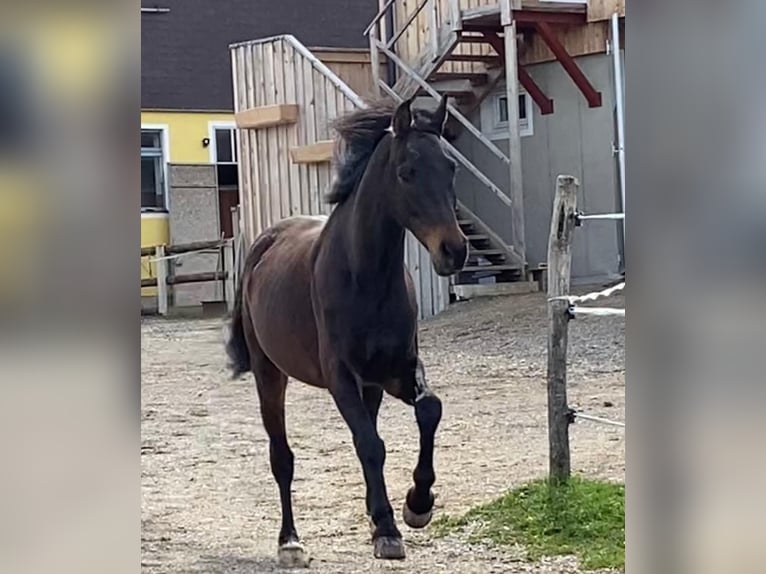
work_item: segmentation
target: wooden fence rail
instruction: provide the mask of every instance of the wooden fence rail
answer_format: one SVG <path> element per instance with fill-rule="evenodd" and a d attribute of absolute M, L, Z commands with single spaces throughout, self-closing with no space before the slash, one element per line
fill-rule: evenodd
<path fill-rule="evenodd" d="M 162 245 L 141 248 L 141 257 L 152 257 L 156 268 L 155 277 L 141 278 L 141 287 L 157 287 L 157 310 L 160 315 L 167 315 L 170 299 L 170 292 L 169 287 L 185 284 L 219 281 L 223 282 L 224 298 L 229 310 L 233 309 L 235 288 L 235 281 L 237 274 L 235 267 L 236 258 L 234 252 L 237 247 L 238 242 L 232 239 L 220 240 L 202 241 L 173 245 Z M 220 254 L 219 264 L 217 270 L 176 275 L 173 271 L 176 259 L 172 256 L 214 250 L 219 250 Z"/>

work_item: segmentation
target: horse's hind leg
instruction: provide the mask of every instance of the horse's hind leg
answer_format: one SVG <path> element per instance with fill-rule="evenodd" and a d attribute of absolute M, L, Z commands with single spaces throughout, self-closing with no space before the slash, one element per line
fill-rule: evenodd
<path fill-rule="evenodd" d="M 266 357 L 261 352 L 255 355 L 253 368 L 256 380 L 263 424 L 270 441 L 270 461 L 272 472 L 279 488 L 282 513 L 282 523 L 278 540 L 278 555 L 280 566 L 287 567 L 308 566 L 308 556 L 299 539 L 294 523 L 291 495 L 291 487 L 294 471 L 294 457 L 287 441 L 285 425 L 285 414 L 284 410 L 287 376 L 282 372 Z"/>

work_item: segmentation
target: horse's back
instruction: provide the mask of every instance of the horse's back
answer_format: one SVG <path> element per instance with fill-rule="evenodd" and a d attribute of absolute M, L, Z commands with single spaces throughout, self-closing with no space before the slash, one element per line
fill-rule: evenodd
<path fill-rule="evenodd" d="M 313 251 L 327 218 L 322 216 L 296 216 L 281 221 L 263 232 L 252 245 L 255 250 L 260 243 L 265 243 L 256 261 L 248 261 L 245 267 L 247 307 L 255 340 L 247 342 L 250 347 L 257 346 L 273 364 L 289 376 L 311 384 L 322 386 L 315 321 L 311 297 L 311 286 Z"/>

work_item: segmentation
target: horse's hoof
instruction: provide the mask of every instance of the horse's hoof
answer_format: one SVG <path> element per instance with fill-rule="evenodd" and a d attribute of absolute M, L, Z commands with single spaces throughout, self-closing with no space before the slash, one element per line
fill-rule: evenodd
<path fill-rule="evenodd" d="M 310 559 L 305 549 L 301 543 L 296 541 L 291 541 L 280 545 L 278 552 L 278 563 L 281 568 L 308 568 Z"/>
<path fill-rule="evenodd" d="M 374 547 L 374 555 L 376 559 L 397 560 L 405 559 L 405 548 L 402 538 L 382 536 L 377 538 L 373 541 Z"/>
<path fill-rule="evenodd" d="M 422 514 L 417 514 L 410 509 L 406 501 L 405 501 L 402 512 L 404 521 L 410 528 L 419 529 L 423 528 L 429 524 L 433 515 L 433 508 Z"/>

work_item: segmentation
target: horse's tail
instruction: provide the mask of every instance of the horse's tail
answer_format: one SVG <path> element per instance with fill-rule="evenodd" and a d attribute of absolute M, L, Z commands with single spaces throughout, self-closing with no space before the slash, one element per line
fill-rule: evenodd
<path fill-rule="evenodd" d="M 268 231 L 258 237 L 250 248 L 236 289 L 234 305 L 229 326 L 229 336 L 226 346 L 226 351 L 229 358 L 229 367 L 232 372 L 232 378 L 236 378 L 251 370 L 250 354 L 247 343 L 245 332 L 245 324 L 251 320 L 247 306 L 244 300 L 246 285 L 246 280 L 265 252 L 274 242 L 274 236 Z"/>

